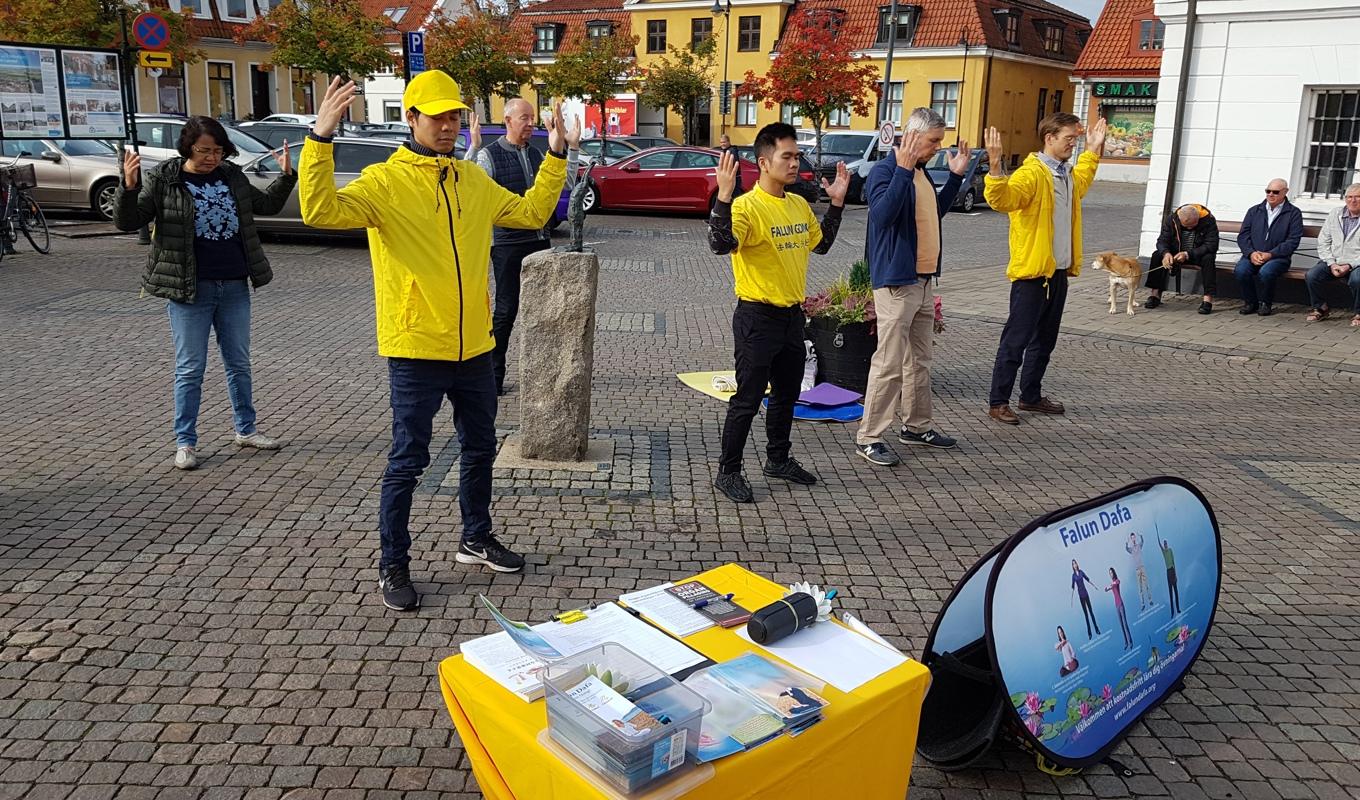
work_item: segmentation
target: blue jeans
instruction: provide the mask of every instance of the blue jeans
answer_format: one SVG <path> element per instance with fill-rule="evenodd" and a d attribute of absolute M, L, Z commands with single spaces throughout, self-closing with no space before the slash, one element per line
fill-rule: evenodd
<path fill-rule="evenodd" d="M 175 432 L 178 447 L 197 446 L 196 426 L 200 407 L 202 385 L 207 359 L 209 333 L 214 330 L 225 369 L 229 395 L 233 406 L 235 431 L 242 435 L 255 433 L 256 413 L 253 405 L 250 351 L 250 332 L 251 290 L 247 280 L 223 281 L 205 280 L 197 282 L 197 298 L 195 303 L 166 302 L 175 350 Z"/>
<path fill-rule="evenodd" d="M 491 352 L 461 362 L 388 358 L 393 427 L 392 446 L 382 482 L 379 518 L 382 568 L 408 565 L 410 544 L 409 521 L 413 493 L 425 468 L 429 465 L 434 422 L 446 396 L 452 405 L 454 422 L 461 450 L 460 461 L 459 503 L 463 526 L 462 540 L 474 543 L 491 535 L 492 470 L 496 452 L 495 421 L 498 401 Z"/>
<path fill-rule="evenodd" d="M 1350 272 L 1339 278 L 1332 275 L 1330 267 L 1326 262 L 1320 260 L 1306 273 L 1306 282 L 1310 298 L 1310 304 L 1313 309 L 1320 309 L 1326 304 L 1322 299 L 1322 288 L 1325 283 L 1334 280 L 1343 280 L 1347 282 L 1352 294 L 1352 305 L 1353 313 L 1360 314 L 1360 268 L 1356 268 L 1360 265 L 1353 265 Z"/>
<path fill-rule="evenodd" d="M 1290 259 L 1272 259 L 1258 267 L 1252 264 L 1248 256 L 1243 256 L 1236 265 L 1234 274 L 1239 284 L 1241 297 L 1246 306 L 1258 305 L 1258 301 L 1267 305 L 1272 305 L 1276 280 L 1290 268 Z"/>

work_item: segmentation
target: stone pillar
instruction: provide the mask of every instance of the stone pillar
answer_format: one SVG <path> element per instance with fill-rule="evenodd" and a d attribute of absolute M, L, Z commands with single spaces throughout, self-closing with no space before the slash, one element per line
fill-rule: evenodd
<path fill-rule="evenodd" d="M 579 461 L 585 458 L 588 444 L 598 270 L 598 257 L 592 252 L 559 252 L 550 250 L 532 254 L 524 259 L 521 277 L 521 304 L 516 333 L 520 344 L 520 451 L 523 458 L 552 461 Z"/>

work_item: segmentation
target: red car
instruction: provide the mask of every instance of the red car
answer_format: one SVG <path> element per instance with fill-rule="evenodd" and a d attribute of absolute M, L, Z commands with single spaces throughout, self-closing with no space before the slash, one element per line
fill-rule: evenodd
<path fill-rule="evenodd" d="M 648 149 L 608 165 L 595 165 L 584 199 L 584 209 L 589 212 L 605 209 L 637 209 L 707 213 L 711 208 L 717 192 L 716 168 L 720 154 L 718 150 L 685 146 Z M 759 178 L 759 169 L 754 163 L 741 160 L 741 185 L 746 188 L 755 187 Z"/>

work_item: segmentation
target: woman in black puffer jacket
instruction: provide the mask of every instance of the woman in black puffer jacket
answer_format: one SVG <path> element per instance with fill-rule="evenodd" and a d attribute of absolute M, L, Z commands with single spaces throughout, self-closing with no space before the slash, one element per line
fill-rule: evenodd
<path fill-rule="evenodd" d="M 196 427 L 210 331 L 215 331 L 224 364 L 234 415 L 236 445 L 261 449 L 278 449 L 278 442 L 256 431 L 249 350 L 251 290 L 269 282 L 273 276 L 254 225 L 255 214 L 278 214 L 297 182 L 285 147 L 280 158 L 282 173 L 264 192 L 254 188 L 239 167 L 226 160 L 237 153 L 220 122 L 202 116 L 189 118 L 178 143 L 179 158 L 171 158 L 149 170 L 143 184 L 138 154 L 124 153 L 124 179 L 117 189 L 114 225 L 128 232 L 153 224 L 152 245 L 142 280 L 144 292 L 166 299 L 176 356 L 175 395 L 176 469 L 194 469 L 198 466 Z"/>

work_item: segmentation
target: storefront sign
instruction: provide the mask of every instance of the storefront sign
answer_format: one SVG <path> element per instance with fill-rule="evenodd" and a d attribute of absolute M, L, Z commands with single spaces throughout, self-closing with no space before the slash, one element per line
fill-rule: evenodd
<path fill-rule="evenodd" d="M 1157 98 L 1158 82 L 1094 82 L 1093 87 L 1093 95 L 1098 98 L 1119 98 L 1123 99 L 1136 98 L 1146 98 L 1153 99 Z"/>

